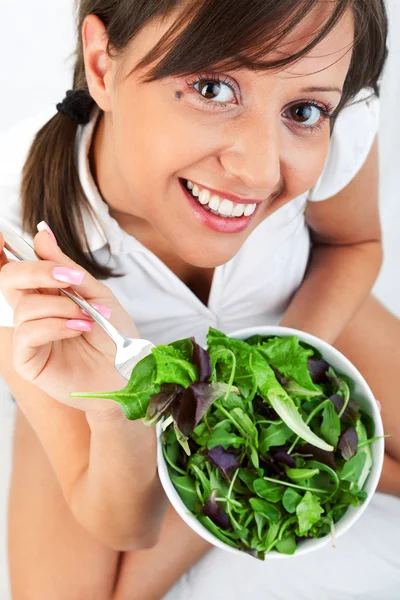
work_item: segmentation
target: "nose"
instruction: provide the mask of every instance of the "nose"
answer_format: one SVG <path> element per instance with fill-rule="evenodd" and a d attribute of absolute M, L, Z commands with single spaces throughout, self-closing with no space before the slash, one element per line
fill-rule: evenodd
<path fill-rule="evenodd" d="M 280 153 L 279 126 L 260 124 L 260 119 L 254 119 L 252 123 L 241 123 L 236 130 L 233 141 L 228 148 L 220 153 L 220 161 L 227 174 L 231 177 L 239 180 L 242 185 L 252 190 L 262 191 L 267 195 L 276 189 L 280 181 Z"/>

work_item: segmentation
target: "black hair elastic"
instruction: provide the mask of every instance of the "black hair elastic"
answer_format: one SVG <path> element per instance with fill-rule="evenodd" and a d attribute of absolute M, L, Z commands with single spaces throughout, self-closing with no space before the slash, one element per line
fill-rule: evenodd
<path fill-rule="evenodd" d="M 76 121 L 81 125 L 87 124 L 90 120 L 90 115 L 95 103 L 93 99 L 87 91 L 83 90 L 68 90 L 66 96 L 62 102 L 56 105 L 57 111 L 63 114 L 72 120 Z"/>

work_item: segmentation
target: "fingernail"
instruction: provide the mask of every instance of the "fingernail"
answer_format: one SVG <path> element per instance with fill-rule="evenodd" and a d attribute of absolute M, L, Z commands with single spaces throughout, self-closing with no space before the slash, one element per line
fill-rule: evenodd
<path fill-rule="evenodd" d="M 37 225 L 37 229 L 39 232 L 44 231 L 46 231 L 51 237 L 56 244 L 57 244 L 57 241 L 55 236 L 53 232 L 49 226 L 44 220 Z"/>
<path fill-rule="evenodd" d="M 82 271 L 66 267 L 57 267 L 52 270 L 52 275 L 55 279 L 59 281 L 76 285 L 80 285 L 82 283 L 85 273 Z"/>
<path fill-rule="evenodd" d="M 378 404 L 379 411 L 381 411 L 381 407 L 382 409 L 381 404 L 378 400 L 377 401 L 376 399 L 377 406 Z"/>
<path fill-rule="evenodd" d="M 107 319 L 110 319 L 112 313 L 112 309 L 96 303 L 90 303 L 99 313 Z M 81 309 L 84 315 L 90 316 L 88 312 L 83 309 Z"/>
<path fill-rule="evenodd" d="M 67 328 L 72 329 L 70 330 L 89 332 L 92 330 L 93 323 L 88 321 L 82 320 L 68 320 L 66 323 Z"/>

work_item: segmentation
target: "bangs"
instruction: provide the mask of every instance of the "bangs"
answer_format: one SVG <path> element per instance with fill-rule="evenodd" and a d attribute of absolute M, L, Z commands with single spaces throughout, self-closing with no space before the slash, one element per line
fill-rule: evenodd
<path fill-rule="evenodd" d="M 158 62 L 143 79 L 144 83 L 167 77 L 187 75 L 213 68 L 232 70 L 245 68 L 256 71 L 267 70 L 278 70 L 296 62 L 307 54 L 332 31 L 347 9 L 352 4 L 351 0 L 329 0 L 325 3 L 308 0 L 195 0 L 182 9 L 178 18 L 150 52 L 141 60 L 134 70 L 141 69 Z M 312 36 L 307 36 L 304 45 L 295 54 L 286 54 L 279 49 L 287 36 L 312 12 L 319 6 L 332 6 L 332 10 Z M 273 60 L 266 59 L 270 54 L 281 55 Z M 174 2 L 170 9 L 178 8 Z"/>

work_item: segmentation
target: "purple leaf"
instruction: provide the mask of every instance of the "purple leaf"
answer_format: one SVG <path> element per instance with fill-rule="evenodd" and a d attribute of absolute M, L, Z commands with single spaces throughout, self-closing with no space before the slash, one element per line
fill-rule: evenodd
<path fill-rule="evenodd" d="M 307 455 L 311 455 L 318 461 L 324 464 L 336 470 L 335 457 L 333 452 L 323 450 L 316 447 L 311 444 L 307 443 L 303 445 L 295 448 L 295 452 L 301 454 Z"/>
<path fill-rule="evenodd" d="M 163 415 L 169 410 L 173 402 L 178 399 L 184 390 L 183 386 L 173 383 L 164 383 L 160 385 L 160 390 L 158 393 L 151 395 L 145 418 L 144 420 L 147 425 L 152 425 Z"/>
<path fill-rule="evenodd" d="M 275 410 L 266 403 L 261 396 L 257 395 L 256 395 L 254 399 L 256 403 L 256 412 L 261 415 L 265 417 L 269 420 L 277 420 L 279 419 L 279 415 L 277 414 Z"/>
<path fill-rule="evenodd" d="M 357 402 L 350 398 L 348 403 L 341 417 L 341 421 L 352 423 L 350 424 L 355 424 L 360 417 L 360 408 Z M 334 405 L 336 413 L 339 414 L 343 406 L 344 403 L 344 399 L 341 395 L 335 394 L 330 397 L 331 401 Z"/>
<path fill-rule="evenodd" d="M 186 437 L 191 434 L 212 403 L 222 395 L 228 388 L 227 384 L 198 382 L 192 384 L 184 390 L 183 394 L 179 397 L 180 405 L 179 409 L 173 405 L 173 417 L 180 432 Z M 177 418 L 174 417 L 177 413 Z"/>
<path fill-rule="evenodd" d="M 339 439 L 338 446 L 344 459 L 347 461 L 351 459 L 357 452 L 358 446 L 358 437 L 356 432 L 354 428 L 350 427 L 344 431 L 341 435 Z"/>
<path fill-rule="evenodd" d="M 293 457 L 286 452 L 281 450 L 278 451 L 271 455 L 273 456 L 272 457 L 273 461 L 278 463 L 287 465 L 287 466 L 292 468 L 296 468 L 296 463 Z"/>
<path fill-rule="evenodd" d="M 222 445 L 219 445 L 214 447 L 207 452 L 207 455 L 211 461 L 220 472 L 224 478 L 228 479 L 232 471 L 240 467 L 241 465 L 236 455 L 232 453 L 225 450 Z"/>
<path fill-rule="evenodd" d="M 278 463 L 273 460 L 267 459 L 260 456 L 259 459 L 259 465 L 267 475 L 267 476 L 272 475 L 275 477 L 281 477 L 285 475 L 285 471 L 280 467 Z"/>
<path fill-rule="evenodd" d="M 208 352 L 201 346 L 196 342 L 194 337 L 190 337 L 193 345 L 193 363 L 198 367 L 199 373 L 199 382 L 205 382 L 209 380 L 212 373 L 212 369 L 210 357 Z"/>
<path fill-rule="evenodd" d="M 202 507 L 201 511 L 207 516 L 218 526 L 223 529 L 229 529 L 230 523 L 227 513 L 218 505 L 215 499 L 216 490 L 214 489 L 209 497 L 205 503 Z"/>
<path fill-rule="evenodd" d="M 317 384 L 323 383 L 327 382 L 328 378 L 327 377 L 327 373 L 329 368 L 329 364 L 324 360 L 312 358 L 308 358 L 308 368 L 312 381 Z"/>

